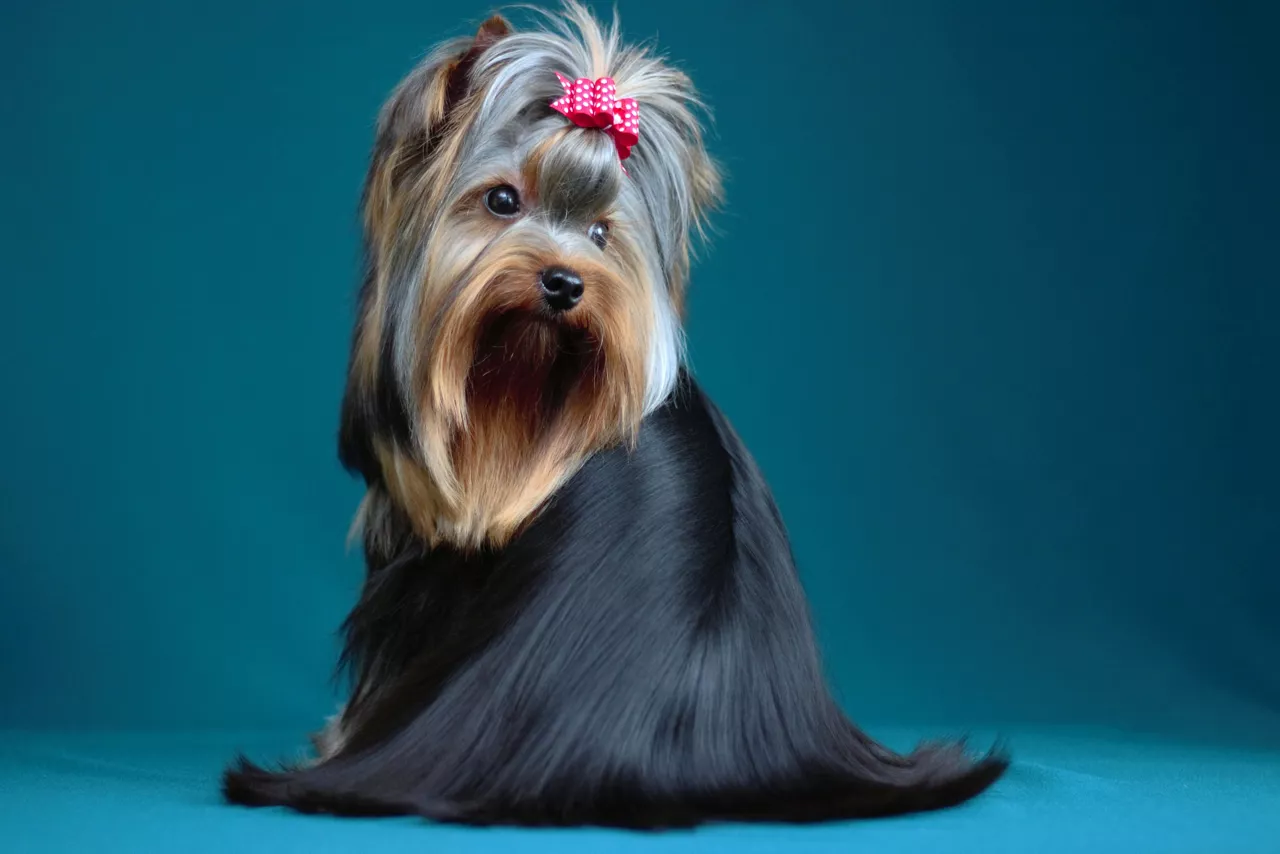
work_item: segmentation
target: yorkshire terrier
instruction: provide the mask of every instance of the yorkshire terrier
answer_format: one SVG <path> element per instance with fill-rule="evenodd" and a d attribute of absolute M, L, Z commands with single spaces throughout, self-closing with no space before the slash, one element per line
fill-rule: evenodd
<path fill-rule="evenodd" d="M 346 707 L 314 740 L 315 759 L 270 771 L 240 759 L 224 775 L 224 796 L 234 803 L 346 815 L 413 815 L 468 824 L 587 825 L 656 829 L 720 821 L 806 822 L 907 813 L 957 805 L 989 788 L 1008 767 L 1002 750 L 970 757 L 961 743 L 927 744 L 901 755 L 872 740 L 846 718 L 828 690 L 787 535 L 769 489 L 742 441 L 684 367 L 681 323 L 692 248 L 722 193 L 719 172 L 703 145 L 700 102 L 686 76 L 646 50 L 620 43 L 617 20 L 605 27 L 574 0 L 539 29 L 519 32 L 495 15 L 473 36 L 441 44 L 397 87 L 380 114 L 362 201 L 367 257 L 341 418 L 339 459 L 368 485 L 357 519 L 368 567 L 362 595 L 344 625 L 343 667 L 354 677 Z"/>

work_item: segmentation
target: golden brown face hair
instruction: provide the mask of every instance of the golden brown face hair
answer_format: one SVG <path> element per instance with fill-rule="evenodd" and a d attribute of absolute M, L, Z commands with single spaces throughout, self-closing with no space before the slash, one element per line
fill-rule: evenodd
<path fill-rule="evenodd" d="M 681 363 L 680 303 L 688 264 L 688 237 L 719 193 L 719 176 L 702 147 L 687 78 L 641 52 L 619 47 L 615 30 L 605 31 L 580 7 L 570 2 L 565 15 L 576 30 L 515 34 L 500 16 L 485 21 L 474 38 L 445 43 L 406 78 L 383 108 L 363 202 L 368 262 L 343 409 L 342 456 L 370 485 L 360 516 L 368 548 L 380 549 L 393 516 L 406 519 L 421 540 L 469 549 L 506 543 L 590 454 L 611 444 L 634 440 L 643 417 L 669 395 Z M 615 75 L 620 91 L 641 101 L 641 139 L 623 173 L 610 139 L 600 131 L 576 128 L 548 108 L 559 89 L 553 69 L 574 76 Z M 548 311 L 539 289 L 539 273 L 555 265 L 578 273 L 586 287 L 580 304 L 564 314 Z M 501 184 L 515 189 L 521 201 L 518 216 L 497 217 L 485 205 L 486 192 Z M 603 249 L 587 237 L 595 223 L 607 223 L 610 238 Z"/>

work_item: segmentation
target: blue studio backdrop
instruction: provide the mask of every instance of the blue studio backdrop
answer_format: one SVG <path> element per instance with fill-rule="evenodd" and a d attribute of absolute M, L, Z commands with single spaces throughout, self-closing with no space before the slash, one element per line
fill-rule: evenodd
<path fill-rule="evenodd" d="M 684 850 L 722 844 L 731 850 L 1095 850 L 1280 851 L 1280 485 L 1280 334 L 1277 3 L 1161 2 L 621 0 L 623 30 L 657 45 L 691 75 L 715 111 L 710 146 L 728 173 L 728 204 L 693 276 L 688 325 L 693 367 L 755 453 L 788 520 L 832 681 L 852 717 L 889 740 L 971 731 L 1008 736 L 1018 765 L 989 796 L 945 815 L 819 828 L 721 829 L 652 839 L 612 833 L 475 832 L 406 822 L 343 822 L 221 807 L 215 786 L 221 763 L 242 747 L 265 759 L 295 746 L 335 708 L 335 631 L 357 593 L 363 567 L 343 543 L 361 489 L 336 463 L 336 428 L 359 268 L 356 206 L 377 107 L 435 40 L 468 31 L 492 9 L 480 1 L 12 2 L 0 5 L 0 163 L 4 163 L 0 439 L 0 837 L 34 850 L 247 850 L 425 850 Z"/>

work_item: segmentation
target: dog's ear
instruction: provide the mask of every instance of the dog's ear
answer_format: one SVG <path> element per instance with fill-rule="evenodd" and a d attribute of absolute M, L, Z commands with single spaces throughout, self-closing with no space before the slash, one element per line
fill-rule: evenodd
<path fill-rule="evenodd" d="M 449 65 L 446 72 L 447 78 L 441 118 L 448 115 L 452 108 L 466 95 L 471 70 L 475 62 L 483 52 L 511 33 L 511 26 L 501 15 L 494 15 L 481 24 L 471 45 L 462 56 Z"/>
<path fill-rule="evenodd" d="M 440 46 L 421 62 L 397 87 L 385 103 L 379 115 L 373 149 L 366 178 L 362 205 L 367 232 L 376 235 L 384 224 L 384 215 L 395 208 L 395 196 L 406 180 L 420 175 L 433 159 L 456 116 L 459 104 L 466 98 L 474 65 L 482 54 L 513 31 L 506 20 L 496 15 L 483 22 L 474 36 L 455 39 Z"/>
<path fill-rule="evenodd" d="M 505 18 L 495 15 L 484 22 L 473 37 L 456 39 L 442 46 L 421 62 L 399 85 L 384 105 L 379 117 L 374 150 L 375 165 L 383 163 L 399 149 L 418 158 L 427 154 L 437 144 L 456 108 L 468 93 L 471 71 L 482 54 L 513 31 Z"/>
<path fill-rule="evenodd" d="M 684 196 L 682 218 L 687 224 L 685 233 L 678 236 L 669 280 L 676 309 L 683 313 L 691 259 L 697 248 L 708 239 L 710 217 L 720 206 L 724 194 L 722 169 L 710 156 L 704 147 L 699 134 L 694 137 L 694 143 L 689 146 L 683 159 L 688 189 Z"/>
<path fill-rule="evenodd" d="M 687 75 L 658 58 L 640 55 L 633 59 L 628 76 L 617 84 L 640 103 L 642 114 L 640 140 L 632 153 L 636 163 L 633 183 L 645 200 L 647 209 L 652 212 L 664 266 L 667 286 L 677 311 L 682 313 L 692 254 L 708 235 L 710 217 L 719 206 L 724 191 L 721 169 L 705 149 L 703 127 L 707 112 Z"/>

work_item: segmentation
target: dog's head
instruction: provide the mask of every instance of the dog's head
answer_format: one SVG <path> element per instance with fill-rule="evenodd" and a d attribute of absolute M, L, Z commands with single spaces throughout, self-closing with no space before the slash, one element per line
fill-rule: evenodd
<path fill-rule="evenodd" d="M 475 36 L 440 45 L 397 87 L 380 115 L 363 201 L 368 263 L 350 366 L 341 440 L 343 458 L 427 540 L 470 548 L 504 543 L 592 451 L 634 438 L 642 418 L 671 394 L 683 359 L 681 316 L 692 241 L 721 192 L 719 174 L 704 149 L 696 112 L 699 104 L 687 77 L 642 49 L 621 45 L 616 24 L 605 28 L 574 1 L 543 28 L 517 33 L 499 16 L 486 21 Z M 608 119 L 573 119 L 551 105 L 566 95 L 566 81 L 607 79 L 640 109 L 639 140 L 627 151 Z"/>

